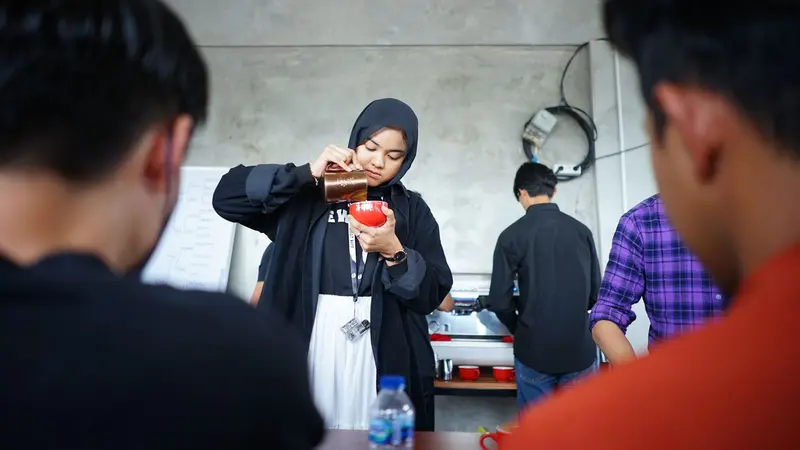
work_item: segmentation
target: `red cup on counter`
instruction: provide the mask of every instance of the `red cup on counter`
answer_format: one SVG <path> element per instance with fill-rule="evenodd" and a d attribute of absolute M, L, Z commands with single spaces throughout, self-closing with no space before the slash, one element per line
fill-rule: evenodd
<path fill-rule="evenodd" d="M 458 367 L 459 376 L 462 380 L 467 381 L 473 381 L 477 380 L 480 376 L 480 368 L 477 366 L 467 365 L 463 365 Z"/>
<path fill-rule="evenodd" d="M 433 333 L 431 334 L 430 335 L 430 341 L 433 342 L 447 342 L 452 341 L 452 338 L 449 336 L 437 333 Z"/>
<path fill-rule="evenodd" d="M 513 367 L 503 366 L 494 366 L 493 369 L 493 375 L 496 381 L 501 382 L 510 382 L 515 381 L 515 370 Z"/>
<path fill-rule="evenodd" d="M 351 203 L 349 206 L 349 214 L 360 223 L 366 226 L 373 227 L 381 227 L 386 221 L 386 216 L 382 210 L 383 206 L 388 207 L 388 203 L 383 201 L 360 201 L 362 202 Z"/>
<path fill-rule="evenodd" d="M 483 450 L 491 450 L 486 445 L 485 441 L 488 440 L 494 441 L 499 446 L 504 437 L 510 434 L 513 427 L 509 426 L 498 426 L 495 432 L 487 433 L 482 434 L 479 441 L 480 445 Z"/>

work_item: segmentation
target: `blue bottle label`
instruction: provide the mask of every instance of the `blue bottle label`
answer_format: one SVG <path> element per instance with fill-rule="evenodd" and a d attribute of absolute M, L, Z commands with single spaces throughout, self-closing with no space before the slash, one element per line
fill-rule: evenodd
<path fill-rule="evenodd" d="M 414 430 L 414 419 L 411 417 L 407 417 L 403 419 L 400 419 L 404 422 L 402 423 L 401 428 L 402 441 L 405 442 L 412 438 Z"/>
<path fill-rule="evenodd" d="M 391 444 L 393 424 L 390 420 L 381 418 L 376 418 L 371 420 L 369 430 L 369 442 L 376 444 Z"/>

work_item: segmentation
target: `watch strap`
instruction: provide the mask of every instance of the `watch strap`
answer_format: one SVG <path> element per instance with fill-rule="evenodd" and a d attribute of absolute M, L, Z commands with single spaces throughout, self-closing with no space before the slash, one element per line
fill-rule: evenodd
<path fill-rule="evenodd" d="M 383 259 L 392 262 L 401 262 L 407 258 L 407 254 L 404 250 L 400 250 L 391 257 L 387 257 Z"/>

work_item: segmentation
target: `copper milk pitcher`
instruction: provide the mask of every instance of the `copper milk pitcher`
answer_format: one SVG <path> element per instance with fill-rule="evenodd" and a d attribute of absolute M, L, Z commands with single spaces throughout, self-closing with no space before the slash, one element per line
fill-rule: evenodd
<path fill-rule="evenodd" d="M 325 201 L 329 203 L 367 201 L 368 178 L 366 172 L 362 171 L 356 171 L 348 172 L 330 167 L 323 176 L 323 188 Z"/>

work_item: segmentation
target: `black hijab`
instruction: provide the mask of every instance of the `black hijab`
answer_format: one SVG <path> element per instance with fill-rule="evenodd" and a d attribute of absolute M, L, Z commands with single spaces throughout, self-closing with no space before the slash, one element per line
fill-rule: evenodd
<path fill-rule="evenodd" d="M 367 105 L 356 120 L 351 132 L 348 146 L 352 149 L 356 148 L 381 129 L 389 127 L 398 129 L 404 132 L 407 145 L 405 158 L 396 176 L 382 186 L 391 186 L 397 184 L 409 169 L 415 158 L 417 150 L 418 132 L 418 119 L 414 112 L 408 105 L 401 101 L 393 98 L 386 98 L 376 100 Z"/>

